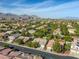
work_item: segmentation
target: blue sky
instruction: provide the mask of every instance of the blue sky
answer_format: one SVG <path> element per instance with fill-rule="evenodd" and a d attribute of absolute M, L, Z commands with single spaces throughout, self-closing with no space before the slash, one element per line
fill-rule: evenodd
<path fill-rule="evenodd" d="M 57 18 L 70 17 L 68 16 L 73 17 L 79 17 L 79 0 L 0 0 L 0 12 L 8 13 L 12 13 L 21 15 L 21 14 L 36 15 L 41 17 L 52 18 Z"/>

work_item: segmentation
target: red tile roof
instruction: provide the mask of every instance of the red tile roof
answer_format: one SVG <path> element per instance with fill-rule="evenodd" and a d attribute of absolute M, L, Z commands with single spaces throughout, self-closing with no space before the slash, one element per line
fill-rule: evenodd
<path fill-rule="evenodd" d="M 6 55 L 13 50 L 9 48 L 6 49 L 2 50 L 0 53 L 1 54 Z"/>
<path fill-rule="evenodd" d="M 23 58 L 15 57 L 12 59 L 21 59 Z"/>
<path fill-rule="evenodd" d="M 52 47 L 52 46 L 54 42 L 54 40 L 49 40 L 48 45 L 47 43 L 47 47 Z"/>
<path fill-rule="evenodd" d="M 9 57 L 5 56 L 0 54 L 0 59 L 9 59 Z"/>
<path fill-rule="evenodd" d="M 13 51 L 8 55 L 11 57 L 15 57 L 21 54 L 21 52 L 17 51 Z"/>

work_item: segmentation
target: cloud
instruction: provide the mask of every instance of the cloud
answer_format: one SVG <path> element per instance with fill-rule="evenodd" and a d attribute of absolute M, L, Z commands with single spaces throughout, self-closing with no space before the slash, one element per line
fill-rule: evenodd
<path fill-rule="evenodd" d="M 26 13 L 26 11 L 33 12 L 48 12 L 46 11 L 59 12 L 65 10 L 74 8 L 78 8 L 79 6 L 79 1 L 74 1 L 76 2 L 71 2 L 63 4 L 56 6 L 50 6 L 47 8 L 48 7 L 44 8 L 38 8 L 38 7 L 43 5 L 41 4 L 46 5 L 46 4 L 41 3 L 37 5 L 33 5 L 36 7 L 27 8 L 23 8 L 19 7 L 20 8 L 16 8 L 13 10 L 22 10 L 23 12 L 23 9 Z M 44 1 L 44 3 L 45 3 L 45 2 Z"/>
<path fill-rule="evenodd" d="M 25 9 L 30 8 L 43 8 L 48 7 L 52 5 L 53 5 L 53 1 L 51 0 L 47 0 L 45 1 L 44 1 L 40 3 L 31 4 L 25 3 L 27 4 L 22 4 L 21 1 L 16 1 L 16 2 L 11 4 L 11 6 L 14 6 L 20 8 L 18 7 L 23 8 L 27 8 Z"/>
<path fill-rule="evenodd" d="M 2 6 L 3 3 L 0 3 L 0 11 L 3 12 L 11 13 L 20 14 L 24 14 L 37 15 L 43 17 L 48 17 L 61 16 L 59 15 L 63 16 L 67 16 L 69 14 L 70 16 L 69 12 L 70 13 L 71 10 L 72 12 L 72 15 L 74 11 L 78 9 L 79 11 L 78 6 L 79 8 L 79 1 L 77 0 L 76 0 L 69 2 L 61 3 L 63 2 L 59 3 L 61 2 L 58 3 L 57 1 L 53 0 L 46 0 L 40 3 L 30 4 L 25 3 L 27 4 L 20 3 L 24 1 L 21 0 L 18 0 L 14 1 L 14 2 L 10 4 L 6 4 L 10 6 L 6 7 Z M 63 15 L 66 14 L 67 14 L 67 15 Z M 11 7 L 11 8 L 10 9 L 10 7 Z M 14 7 L 14 8 L 13 9 L 13 7 Z M 73 9 L 74 10 L 72 10 L 72 9 Z M 68 11 L 68 10 L 69 10 L 70 11 Z"/>
<path fill-rule="evenodd" d="M 3 3 L 0 3 L 1 10 L 5 11 L 10 12 L 14 13 L 13 12 L 15 13 L 16 10 L 16 12 L 21 11 L 23 14 L 24 10 L 26 12 L 33 12 L 33 11 L 38 9 L 45 8 L 46 6 L 46 8 L 51 5 L 52 5 L 53 0 L 52 2 L 52 0 L 47 0 L 40 3 L 32 4 L 26 4 L 28 3 L 24 4 L 22 4 L 20 3 L 24 1 L 21 0 L 17 0 L 16 2 L 9 4 L 6 5 L 5 3 L 6 6 L 3 5 Z M 17 13 L 20 14 L 22 13 Z M 10 9 L 10 7 L 11 7 L 11 8 Z M 10 11 L 8 11 L 8 10 L 9 10 Z"/>

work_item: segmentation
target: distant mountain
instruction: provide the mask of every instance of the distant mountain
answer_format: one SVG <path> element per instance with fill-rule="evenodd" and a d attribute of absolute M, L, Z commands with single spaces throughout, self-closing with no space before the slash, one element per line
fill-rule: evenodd
<path fill-rule="evenodd" d="M 67 16 L 69 17 L 65 17 L 61 19 L 66 19 L 69 20 L 67 19 L 72 20 L 79 20 L 79 17 L 73 17 Z"/>
<path fill-rule="evenodd" d="M 33 15 L 32 16 L 26 15 L 19 15 L 8 13 L 0 13 L 0 20 L 22 20 L 35 19 L 39 19 L 40 17 Z"/>
<path fill-rule="evenodd" d="M 0 20 L 31 20 L 44 19 L 48 19 L 53 20 L 50 18 L 42 18 L 35 15 L 25 15 L 27 14 L 22 15 L 18 15 L 10 13 L 0 13 Z M 52 18 L 55 19 L 61 19 L 64 20 L 62 19 L 67 20 L 79 20 L 79 17 L 73 17 L 67 16 L 69 17 L 57 18 Z"/>

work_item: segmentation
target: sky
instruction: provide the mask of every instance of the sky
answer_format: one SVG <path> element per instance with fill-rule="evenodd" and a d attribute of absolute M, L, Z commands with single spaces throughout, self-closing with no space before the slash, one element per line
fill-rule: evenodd
<path fill-rule="evenodd" d="M 28 15 L 35 15 L 46 18 L 57 18 L 72 17 L 79 17 L 79 0 L 0 0 L 0 12 L 7 13 L 11 13 L 21 15 L 25 14 Z"/>

